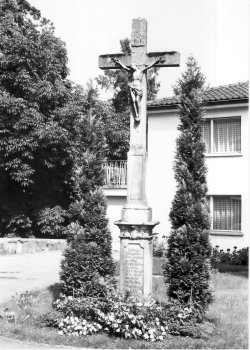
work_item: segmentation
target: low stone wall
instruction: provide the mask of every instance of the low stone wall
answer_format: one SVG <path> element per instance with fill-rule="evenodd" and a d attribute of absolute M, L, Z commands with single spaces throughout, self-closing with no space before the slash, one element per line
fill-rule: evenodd
<path fill-rule="evenodd" d="M 46 251 L 59 250 L 63 250 L 67 244 L 65 239 L 44 239 L 22 238 L 0 238 L 0 255 L 7 254 L 11 254 L 32 253 Z"/>

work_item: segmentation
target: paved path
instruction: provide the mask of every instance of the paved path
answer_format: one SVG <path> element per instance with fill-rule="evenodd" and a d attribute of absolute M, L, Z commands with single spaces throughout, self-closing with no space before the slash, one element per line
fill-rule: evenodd
<path fill-rule="evenodd" d="M 95 349 L 87 348 L 75 347 L 59 345 L 53 345 L 43 344 L 29 343 L 21 341 L 9 339 L 5 337 L 0 337 L 0 349 L 3 350 L 12 349 L 10 350 L 17 349 L 38 349 L 42 350 L 43 349 L 47 350 L 51 349 L 70 350 L 70 349 L 79 350 L 97 350 Z M 101 349 L 104 350 L 106 349 Z"/>
<path fill-rule="evenodd" d="M 55 283 L 59 282 L 59 276 L 60 264 L 62 257 L 62 251 L 50 251 L 46 252 L 25 254 L 0 255 L 0 304 L 9 299 L 14 295 L 25 291 L 45 288 Z M 76 349 L 80 350 L 85 348 L 77 348 L 68 346 L 56 345 L 53 346 L 44 344 L 29 343 L 0 336 L 0 349 L 61 349 L 59 350 L 68 349 Z"/>
<path fill-rule="evenodd" d="M 59 282 L 59 277 L 60 263 L 62 256 L 62 251 L 49 251 L 47 252 L 25 254 L 0 255 L 0 303 L 1 303 L 9 299 L 14 295 L 25 291 L 45 288 L 55 283 Z"/>

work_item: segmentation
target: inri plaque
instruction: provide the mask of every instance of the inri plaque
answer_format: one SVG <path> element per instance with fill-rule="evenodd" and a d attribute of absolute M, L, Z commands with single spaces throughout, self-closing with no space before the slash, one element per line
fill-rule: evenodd
<path fill-rule="evenodd" d="M 143 270 L 144 259 L 143 248 L 138 244 L 128 244 L 124 249 L 124 290 L 129 291 L 133 295 L 139 295 L 143 294 L 143 276 L 144 268 Z"/>

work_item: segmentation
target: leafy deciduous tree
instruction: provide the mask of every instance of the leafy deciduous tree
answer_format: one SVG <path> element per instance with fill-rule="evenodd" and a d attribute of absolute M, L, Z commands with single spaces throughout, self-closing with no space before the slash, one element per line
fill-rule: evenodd
<path fill-rule="evenodd" d="M 1 234 L 14 234 L 18 230 L 20 235 L 32 234 L 37 227 L 34 223 L 39 212 L 47 206 L 54 207 L 58 205 L 66 206 L 68 202 L 69 181 L 72 167 L 71 144 L 74 137 L 74 121 L 79 112 L 76 107 L 72 90 L 72 84 L 66 79 L 68 72 L 67 65 L 67 55 L 64 43 L 54 36 L 54 29 L 52 23 L 41 16 L 40 12 L 24 0 L 1 0 L 0 6 L 0 135 L 0 214 L 2 218 L 1 227 Z"/>

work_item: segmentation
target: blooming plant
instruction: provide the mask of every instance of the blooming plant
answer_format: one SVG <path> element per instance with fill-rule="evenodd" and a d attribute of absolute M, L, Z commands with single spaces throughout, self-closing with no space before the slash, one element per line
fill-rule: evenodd
<path fill-rule="evenodd" d="M 160 341 L 167 337 L 169 334 L 199 337 L 199 330 L 197 324 L 202 318 L 200 310 L 197 306 L 191 303 L 184 306 L 176 300 L 171 301 L 166 304 L 161 304 L 152 299 L 149 301 L 141 302 L 130 297 L 120 295 L 113 291 L 107 298 L 86 298 L 78 297 L 76 298 L 63 296 L 54 303 L 54 307 L 61 317 L 57 323 L 47 321 L 47 325 L 54 323 L 59 330 L 59 334 L 68 334 L 76 336 L 85 336 L 100 332 L 105 332 L 111 335 L 131 339 L 138 339 L 152 341 Z"/>

